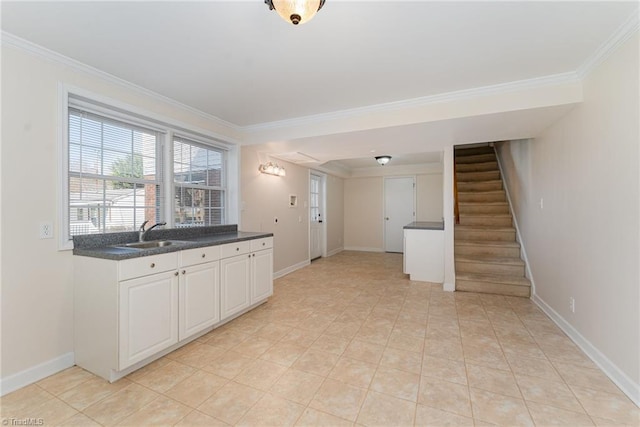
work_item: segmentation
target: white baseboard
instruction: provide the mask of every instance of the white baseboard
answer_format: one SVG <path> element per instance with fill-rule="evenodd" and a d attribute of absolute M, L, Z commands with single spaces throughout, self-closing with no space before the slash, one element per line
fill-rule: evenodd
<path fill-rule="evenodd" d="M 71 352 L 22 371 L 8 376 L 8 377 L 0 379 L 0 396 L 4 395 L 36 382 L 42 379 L 75 365 L 75 357 L 73 352 Z"/>
<path fill-rule="evenodd" d="M 638 406 L 640 406 L 640 384 L 636 383 L 603 354 L 589 341 L 585 338 L 570 324 L 550 306 L 536 294 L 533 294 L 531 298 L 568 336 L 618 387 Z"/>
<path fill-rule="evenodd" d="M 343 251 L 345 249 L 342 247 L 329 251 L 326 255 L 326 257 L 329 257 L 337 254 Z"/>
<path fill-rule="evenodd" d="M 385 251 L 381 248 L 363 247 L 344 247 L 345 252 L 346 251 L 353 251 L 372 252 L 377 252 L 381 253 Z"/>
<path fill-rule="evenodd" d="M 444 284 L 443 282 L 443 291 L 449 292 L 453 292 L 456 290 L 455 287 L 455 283 L 449 283 L 445 282 Z"/>
<path fill-rule="evenodd" d="M 309 259 L 301 262 L 285 268 L 280 270 L 276 272 L 274 272 L 273 278 L 276 279 L 284 276 L 295 271 L 311 264 L 310 263 Z"/>

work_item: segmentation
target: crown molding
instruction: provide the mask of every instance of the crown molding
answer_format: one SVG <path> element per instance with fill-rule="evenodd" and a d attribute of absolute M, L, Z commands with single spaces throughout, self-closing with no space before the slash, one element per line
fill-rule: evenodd
<path fill-rule="evenodd" d="M 72 68 L 72 69 L 86 73 L 150 98 L 188 112 L 218 125 L 226 127 L 236 132 L 241 132 L 242 128 L 239 126 L 165 96 L 88 65 L 36 44 L 27 40 L 23 39 L 5 31 L 1 31 L 1 40 L 0 44 L 12 47 L 26 52 L 43 59 Z"/>
<path fill-rule="evenodd" d="M 398 101 L 332 112 L 258 124 L 243 127 L 242 130 L 248 134 L 271 130 L 308 125 L 338 119 L 347 119 L 373 113 L 386 112 L 392 112 L 404 109 L 425 107 L 438 103 L 473 99 L 484 96 L 509 93 L 522 90 L 569 83 L 579 83 L 580 79 L 576 72 L 568 72 L 529 79 L 516 81 L 455 91 Z"/>
<path fill-rule="evenodd" d="M 583 79 L 605 60 L 608 56 L 640 30 L 640 9 L 636 9 L 620 27 L 575 71 L 579 78 Z"/>

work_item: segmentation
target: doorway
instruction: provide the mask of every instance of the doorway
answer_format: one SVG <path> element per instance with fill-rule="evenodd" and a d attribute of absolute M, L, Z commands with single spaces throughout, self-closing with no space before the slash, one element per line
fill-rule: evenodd
<path fill-rule="evenodd" d="M 325 252 L 325 229 L 326 225 L 325 216 L 325 176 L 317 173 L 311 173 L 310 178 L 309 204 L 310 222 L 310 261 L 324 256 Z"/>
<path fill-rule="evenodd" d="M 404 226 L 415 221 L 415 177 L 386 177 L 384 180 L 384 225 L 385 252 L 393 252 L 402 253 L 404 250 Z"/>

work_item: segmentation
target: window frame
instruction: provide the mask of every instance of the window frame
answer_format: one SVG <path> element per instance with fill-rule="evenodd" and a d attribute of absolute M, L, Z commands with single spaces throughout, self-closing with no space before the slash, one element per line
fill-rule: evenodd
<path fill-rule="evenodd" d="M 224 204 L 223 211 L 224 219 L 223 224 L 231 224 L 238 219 L 238 196 L 231 196 L 231 192 L 237 192 L 239 188 L 238 171 L 239 151 L 238 142 L 219 134 L 174 120 L 134 106 L 63 83 L 58 83 L 58 106 L 58 183 L 56 195 L 58 218 L 58 250 L 73 250 L 73 243 L 70 232 L 69 155 L 69 108 L 84 110 L 93 114 L 135 126 L 158 132 L 158 170 L 162 177 L 159 184 L 162 201 L 158 214 L 161 220 L 173 225 L 173 216 L 172 201 L 174 196 L 173 152 L 173 136 L 175 135 L 221 151 L 223 155 L 223 184 Z"/>

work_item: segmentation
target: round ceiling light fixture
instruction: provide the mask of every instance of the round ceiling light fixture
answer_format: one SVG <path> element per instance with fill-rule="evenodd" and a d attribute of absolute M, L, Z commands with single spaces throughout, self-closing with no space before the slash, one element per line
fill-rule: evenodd
<path fill-rule="evenodd" d="M 379 165 L 380 164 L 382 166 L 386 165 L 391 159 L 391 156 L 387 155 L 382 155 L 384 156 L 376 156 L 375 158 Z"/>
<path fill-rule="evenodd" d="M 268 5 L 270 10 L 275 10 L 285 21 L 290 22 L 294 25 L 303 24 L 312 19 L 315 15 L 323 6 L 326 0 L 263 0 Z"/>

